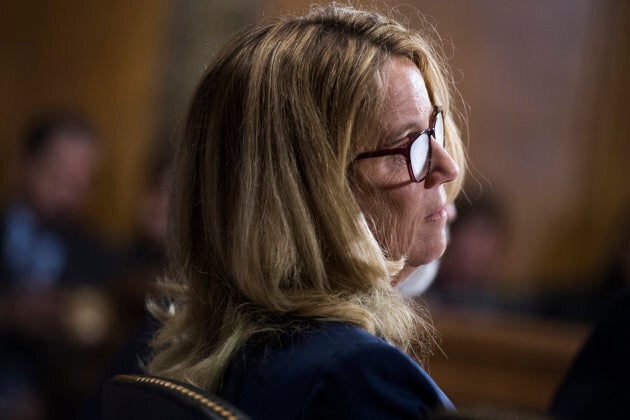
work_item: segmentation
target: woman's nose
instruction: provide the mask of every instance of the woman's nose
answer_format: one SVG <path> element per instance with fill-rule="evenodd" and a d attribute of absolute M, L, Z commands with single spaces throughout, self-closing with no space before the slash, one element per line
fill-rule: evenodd
<path fill-rule="evenodd" d="M 432 137 L 431 139 L 432 143 L 432 148 L 431 165 L 429 173 L 425 181 L 425 188 L 429 189 L 452 181 L 456 179 L 459 173 L 459 168 L 457 164 L 444 148 Z"/>

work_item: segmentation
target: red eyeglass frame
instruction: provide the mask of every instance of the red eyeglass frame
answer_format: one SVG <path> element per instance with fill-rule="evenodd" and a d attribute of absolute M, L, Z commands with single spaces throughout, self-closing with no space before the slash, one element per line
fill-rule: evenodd
<path fill-rule="evenodd" d="M 442 114 L 442 119 L 444 122 L 444 116 L 442 108 L 438 106 L 434 106 L 430 119 L 428 128 L 418 133 L 412 133 L 408 135 L 409 141 L 400 147 L 361 153 L 354 159 L 356 160 L 400 154 L 405 156 L 410 177 L 413 182 L 420 183 L 427 177 L 430 172 L 432 159 L 432 152 L 431 137 L 435 137 L 435 125 L 439 114 Z M 427 169 L 424 175 L 420 179 L 416 180 L 411 164 L 411 159 L 410 155 L 411 145 L 425 133 L 429 134 L 429 141 L 428 139 L 429 148 L 427 158 Z M 444 138 L 444 147 L 446 142 Z"/>

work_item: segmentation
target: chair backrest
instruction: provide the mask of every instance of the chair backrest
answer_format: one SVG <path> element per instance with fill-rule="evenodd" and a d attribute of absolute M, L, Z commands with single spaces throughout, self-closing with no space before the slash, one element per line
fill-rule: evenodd
<path fill-rule="evenodd" d="M 105 384 L 103 390 L 103 420 L 122 420 L 144 418 L 155 420 L 172 419 L 192 420 L 221 419 L 237 420 L 250 418 L 227 402 L 196 387 L 174 380 L 157 377 L 137 375 L 117 375 Z"/>

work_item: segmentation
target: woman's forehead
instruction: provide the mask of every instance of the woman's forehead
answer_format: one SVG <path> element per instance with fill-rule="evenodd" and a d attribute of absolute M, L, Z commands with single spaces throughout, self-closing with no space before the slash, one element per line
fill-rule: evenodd
<path fill-rule="evenodd" d="M 379 125 L 386 135 L 401 135 L 406 131 L 422 130 L 427 128 L 433 107 L 423 78 L 418 68 L 408 58 L 394 58 L 384 67 L 383 76 L 384 99 L 381 111 Z"/>

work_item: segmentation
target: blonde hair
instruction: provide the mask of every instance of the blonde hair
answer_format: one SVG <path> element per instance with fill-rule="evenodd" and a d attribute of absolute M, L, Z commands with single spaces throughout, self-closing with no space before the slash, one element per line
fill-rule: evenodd
<path fill-rule="evenodd" d="M 460 136 L 452 117 L 450 83 L 441 53 L 427 38 L 380 14 L 335 6 L 314 9 L 306 16 L 271 19 L 241 33 L 220 52 L 203 77 L 193 98 L 176 155 L 170 213 L 169 252 L 172 276 L 161 283 L 168 307 L 154 301 L 148 306 L 164 323 L 152 342 L 154 351 L 148 372 L 185 381 L 216 392 L 226 367 L 238 349 L 253 337 L 287 330 L 297 318 L 345 322 L 380 336 L 407 352 L 420 343 L 421 356 L 430 350 L 432 327 L 412 301 L 398 294 L 389 281 L 402 267 L 402 261 L 391 261 L 378 244 L 352 192 L 350 170 L 358 149 L 368 144 L 384 93 L 377 74 L 391 56 L 406 56 L 420 68 L 432 101 L 444 107 L 449 150 L 463 169 L 463 152 Z M 453 185 L 450 194 L 455 195 L 460 185 Z"/>

